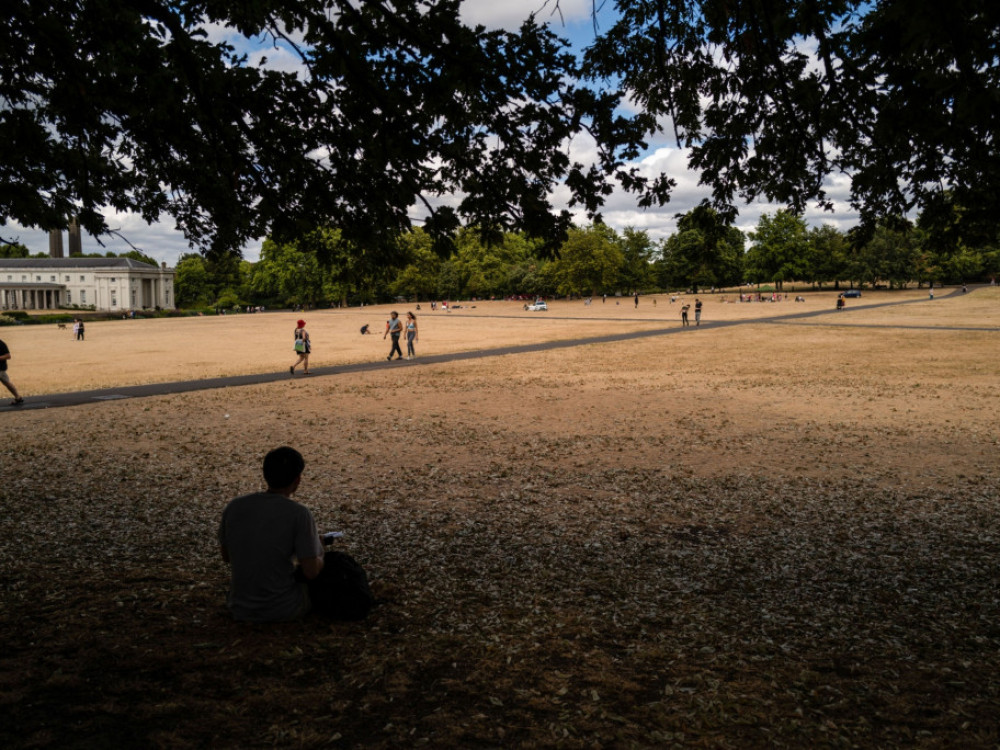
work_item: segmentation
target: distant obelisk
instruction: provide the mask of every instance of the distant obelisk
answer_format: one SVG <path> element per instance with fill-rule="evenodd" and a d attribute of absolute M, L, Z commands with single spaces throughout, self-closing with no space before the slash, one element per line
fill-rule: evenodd
<path fill-rule="evenodd" d="M 49 234 L 49 253 L 51 258 L 64 258 L 62 233 L 61 230 L 51 230 Z"/>
<path fill-rule="evenodd" d="M 78 256 L 82 255 L 82 242 L 81 229 L 77 217 L 74 216 L 70 221 L 69 225 L 68 246 L 70 256 Z"/>

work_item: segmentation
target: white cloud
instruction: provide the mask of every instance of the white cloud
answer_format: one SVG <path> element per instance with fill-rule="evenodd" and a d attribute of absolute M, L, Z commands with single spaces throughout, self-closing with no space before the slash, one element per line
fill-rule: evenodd
<path fill-rule="evenodd" d="M 290 73 L 294 73 L 301 79 L 306 79 L 308 71 L 299 54 L 284 46 L 279 43 L 248 51 L 248 66 L 253 67 L 262 67 L 267 70 Z"/>
<path fill-rule="evenodd" d="M 588 20 L 591 16 L 593 8 L 592 0 L 494 0 L 465 0 L 461 8 L 461 19 L 471 25 L 480 24 L 488 28 L 514 30 L 533 12 L 537 21 L 544 23 L 551 23 L 557 26 Z"/>
<path fill-rule="evenodd" d="M 688 168 L 688 149 L 662 146 L 634 164 L 642 174 L 651 179 L 665 173 L 676 181 L 669 204 L 645 209 L 638 208 L 635 196 L 618 189 L 609 197 L 601 211 L 604 222 L 620 232 L 628 226 L 647 231 L 654 240 L 664 239 L 676 230 L 676 216 L 687 212 L 711 196 L 711 188 L 699 184 L 699 174 Z M 859 215 L 850 205 L 850 179 L 843 175 L 829 177 L 825 184 L 828 196 L 834 205 L 834 212 L 829 212 L 812 205 L 806 210 L 804 217 L 810 226 L 829 224 L 844 232 L 857 224 Z M 773 213 L 785 206 L 764 201 L 756 201 L 739 207 L 739 215 L 735 223 L 742 231 L 752 231 L 764 213 Z M 569 196 L 566 188 L 560 188 L 552 194 L 558 200 L 557 207 L 565 206 Z M 575 214 L 577 222 L 584 223 L 588 220 L 580 210 Z"/>

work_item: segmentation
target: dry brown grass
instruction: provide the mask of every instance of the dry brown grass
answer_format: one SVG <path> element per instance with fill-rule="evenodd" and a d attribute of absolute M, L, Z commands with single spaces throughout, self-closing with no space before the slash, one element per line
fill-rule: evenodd
<path fill-rule="evenodd" d="M 9 747 L 79 746 L 234 747 L 669 747 L 997 747 L 1000 703 L 1000 549 L 997 535 L 1000 290 L 980 290 L 965 297 L 781 323 L 764 322 L 598 346 L 355 374 L 46 411 L 0 414 L 7 435 L 0 492 L 0 742 Z M 229 497 L 258 487 L 257 467 L 264 451 L 283 442 L 299 447 L 309 463 L 300 500 L 312 508 L 321 527 L 346 530 L 344 547 L 368 567 L 385 602 L 364 625 L 301 623 L 260 628 L 231 623 L 222 605 L 227 573 L 212 540 L 219 513 Z M 276 369 L 290 359 L 288 315 L 93 325 L 84 344 L 65 341 L 72 357 L 116 336 L 136 343 L 51 375 L 61 384 L 216 374 L 229 368 Z M 673 309 L 661 298 L 655 309 L 604 311 L 611 321 L 528 318 L 501 305 L 421 318 L 424 353 L 677 324 Z M 359 322 L 381 323 L 383 311 L 308 314 L 320 364 L 384 357 L 382 337 L 358 337 Z M 5 329 L 15 383 L 39 393 L 28 353 L 45 331 Z M 830 307 L 829 297 L 801 305 L 726 305 L 706 297 L 706 319 Z M 601 314 L 598 302 L 566 308 L 570 319 Z"/>
<path fill-rule="evenodd" d="M 292 350 L 292 331 L 298 318 L 304 317 L 313 342 L 312 367 L 383 360 L 390 347 L 381 337 L 391 308 L 404 315 L 409 306 L 385 306 L 315 311 L 303 314 L 281 313 L 177 319 L 102 321 L 87 324 L 85 342 L 73 341 L 72 332 L 54 325 L 2 328 L 2 335 L 17 359 L 12 364 L 12 377 L 27 394 L 57 393 L 151 382 L 165 382 L 284 370 L 297 359 Z M 586 306 L 580 301 L 554 301 L 548 313 L 523 312 L 523 303 L 495 301 L 469 303 L 451 313 L 431 312 L 426 304 L 417 312 L 420 331 L 417 354 L 436 354 L 619 333 L 627 331 L 679 326 L 682 298 L 672 305 L 668 296 L 658 295 L 655 306 L 651 297 L 644 297 L 636 310 L 630 297 Z M 833 309 L 835 295 L 831 292 L 805 294 L 807 302 L 737 304 L 721 302 L 725 295 L 704 295 L 704 322 L 758 319 L 811 310 Z M 896 294 L 874 293 L 851 305 L 924 298 L 926 293 L 914 290 Z M 375 335 L 359 336 L 359 328 L 368 322 Z"/>

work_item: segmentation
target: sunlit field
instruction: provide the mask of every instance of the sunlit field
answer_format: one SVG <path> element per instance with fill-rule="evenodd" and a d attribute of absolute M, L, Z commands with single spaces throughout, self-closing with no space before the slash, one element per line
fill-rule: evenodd
<path fill-rule="evenodd" d="M 0 328 L 0 335 L 12 350 L 11 377 L 26 394 L 56 393 L 114 386 L 284 371 L 297 359 L 292 350 L 292 332 L 298 319 L 305 319 L 314 346 L 310 364 L 315 367 L 384 360 L 390 345 L 382 336 L 390 310 L 417 315 L 419 329 L 418 356 L 624 333 L 630 331 L 680 327 L 682 305 L 694 303 L 695 295 L 643 296 L 637 308 L 632 298 L 595 298 L 589 306 L 583 300 L 551 301 L 547 312 L 525 312 L 523 302 L 487 301 L 464 303 L 452 312 L 431 311 L 425 302 L 418 311 L 415 304 L 311 311 L 304 313 L 281 312 L 174 319 L 96 321 L 87 323 L 84 342 L 75 341 L 69 326 L 60 330 L 55 324 Z M 935 325 L 959 325 L 984 315 L 991 303 L 981 295 L 972 295 L 960 305 L 910 306 L 882 311 L 855 311 L 851 309 L 880 303 L 927 299 L 925 290 L 874 292 L 849 302 L 843 319 L 864 324 L 890 320 L 899 315 Z M 738 294 L 697 295 L 703 302 L 703 324 L 771 318 L 813 310 L 834 310 L 836 292 L 791 293 L 787 301 L 737 304 Z M 367 322 L 374 335 L 362 336 L 358 331 Z M 805 303 L 791 301 L 798 293 L 805 297 Z M 688 313 L 693 326 L 694 309 Z"/>
<path fill-rule="evenodd" d="M 997 747 L 1000 709 L 1000 288 L 982 288 L 929 301 L 926 290 L 870 293 L 836 313 L 834 292 L 800 292 L 807 300 L 737 304 L 706 294 L 702 327 L 679 331 L 682 298 L 556 301 L 548 312 L 526 313 L 520 303 L 479 302 L 448 313 L 404 305 L 304 313 L 314 344 L 313 367 L 332 372 L 268 384 L 58 408 L 0 412 L 5 439 L 0 451 L 0 743 L 5 747 L 769 747 Z M 284 443 L 302 450 L 308 464 L 298 499 L 312 509 L 321 528 L 344 530 L 343 547 L 367 567 L 381 603 L 365 623 L 236 624 L 223 606 L 229 568 L 220 560 L 213 532 L 227 500 L 261 486 L 259 465 L 265 451 Z M 117 385 L 288 370 L 296 313 L 92 323 L 84 343 L 51 325 L 0 329 L 11 350 L 10 377 L 27 396 Z M 418 312 L 421 356 L 650 330 L 665 332 L 648 338 L 414 366 L 385 363 L 384 321 L 390 309 Z M 371 361 L 368 371 L 336 372 L 336 365 Z"/>

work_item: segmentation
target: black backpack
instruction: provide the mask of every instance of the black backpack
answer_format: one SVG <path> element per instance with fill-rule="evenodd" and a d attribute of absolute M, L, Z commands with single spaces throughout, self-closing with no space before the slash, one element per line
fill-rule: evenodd
<path fill-rule="evenodd" d="M 345 553 L 331 550 L 324 554 L 324 567 L 316 578 L 308 582 L 312 610 L 323 616 L 341 620 L 362 620 L 368 615 L 374 604 L 374 598 L 371 592 L 366 572 L 354 558 Z"/>

